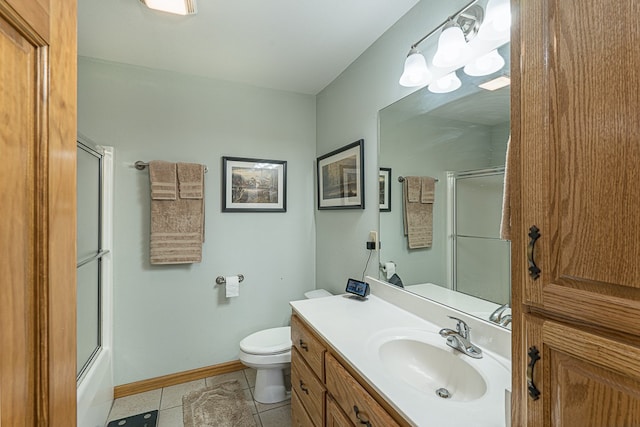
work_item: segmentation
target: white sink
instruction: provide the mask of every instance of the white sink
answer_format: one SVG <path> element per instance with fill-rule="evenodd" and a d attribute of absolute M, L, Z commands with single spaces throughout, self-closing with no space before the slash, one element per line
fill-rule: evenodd
<path fill-rule="evenodd" d="M 486 393 L 487 385 L 481 374 L 464 359 L 470 357 L 459 353 L 455 354 L 451 351 L 423 341 L 409 338 L 402 338 L 384 342 L 379 349 L 380 360 L 393 376 L 402 380 L 419 391 L 439 397 L 459 401 L 467 401 L 480 398 Z M 440 341 L 445 341 L 440 336 Z"/>
<path fill-rule="evenodd" d="M 384 368 L 387 375 L 391 378 L 402 381 L 405 385 L 424 397 L 442 402 L 471 402 L 486 398 L 491 384 L 504 388 L 510 381 L 509 371 L 487 352 L 482 359 L 474 359 L 446 345 L 446 340 L 435 332 L 404 328 L 383 330 L 377 333 L 368 341 L 367 350 L 371 357 L 376 358 Z"/>

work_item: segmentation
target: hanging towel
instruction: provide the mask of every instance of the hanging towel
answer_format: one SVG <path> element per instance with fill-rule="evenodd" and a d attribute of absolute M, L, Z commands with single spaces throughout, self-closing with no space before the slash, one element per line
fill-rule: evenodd
<path fill-rule="evenodd" d="M 511 137 L 509 136 L 507 143 L 505 164 L 503 192 L 502 211 L 500 227 L 500 239 L 505 240 L 510 240 L 511 228 L 511 218 L 510 195 L 510 186 L 509 184 L 511 179 L 510 174 L 511 169 L 510 164 L 510 151 Z"/>
<path fill-rule="evenodd" d="M 435 179 L 431 177 L 421 177 L 421 203 L 428 203 L 433 204 L 435 196 Z"/>
<path fill-rule="evenodd" d="M 204 165 L 191 163 L 177 163 L 177 172 L 179 187 L 179 197 L 183 199 L 202 199 L 204 192 Z"/>
<path fill-rule="evenodd" d="M 176 185 L 176 164 L 164 161 L 149 161 L 149 172 L 151 187 L 151 198 L 154 200 L 176 200 L 177 196 Z"/>
<path fill-rule="evenodd" d="M 174 200 L 157 200 L 152 197 L 151 204 L 150 264 L 180 264 L 201 262 L 202 256 L 202 246 L 204 234 L 204 197 L 197 199 L 183 198 L 179 196 Z"/>
<path fill-rule="evenodd" d="M 430 177 L 406 177 L 403 184 L 404 218 L 405 235 L 407 236 L 409 249 L 427 248 L 432 246 L 433 226 L 433 194 L 429 195 L 429 185 L 427 181 L 431 179 L 431 185 L 435 184 L 435 179 Z M 425 200 L 431 200 L 431 203 L 423 203 L 422 198 L 423 180 L 427 188 L 427 192 Z M 435 193 L 432 189 L 430 193 Z M 418 190 L 416 195 L 416 186 Z"/>
<path fill-rule="evenodd" d="M 421 177 L 410 176 L 405 178 L 405 182 L 407 186 L 407 198 L 409 202 L 419 202 L 421 193 Z"/>

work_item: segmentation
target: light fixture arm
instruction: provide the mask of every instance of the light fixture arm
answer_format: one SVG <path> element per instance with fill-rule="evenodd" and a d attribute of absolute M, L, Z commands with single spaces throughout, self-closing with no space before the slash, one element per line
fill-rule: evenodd
<path fill-rule="evenodd" d="M 416 49 L 418 45 L 419 45 L 430 36 L 439 30 L 449 22 L 454 22 L 456 18 L 476 3 L 479 0 L 473 0 L 456 12 L 450 16 L 444 21 L 427 34 L 420 39 L 418 41 L 411 45 L 411 49 Z"/>

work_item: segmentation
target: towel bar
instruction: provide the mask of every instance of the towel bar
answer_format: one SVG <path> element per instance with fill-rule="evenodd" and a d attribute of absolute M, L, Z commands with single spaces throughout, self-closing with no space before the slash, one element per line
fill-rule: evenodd
<path fill-rule="evenodd" d="M 216 283 L 217 285 L 221 285 L 226 283 L 226 280 L 224 276 L 218 276 L 216 279 Z M 244 280 L 244 276 L 241 274 L 236 275 L 238 276 L 239 282 L 241 282 Z"/>
<path fill-rule="evenodd" d="M 136 161 L 134 164 L 135 168 L 138 170 L 143 170 L 148 167 L 149 164 L 146 162 L 140 161 Z M 206 173 L 208 172 L 208 168 L 205 164 L 204 168 L 204 172 Z"/>
<path fill-rule="evenodd" d="M 404 182 L 405 178 L 403 176 L 399 176 L 398 178 L 398 182 Z M 438 178 L 434 178 L 435 183 L 436 182 L 439 182 L 439 179 Z"/>

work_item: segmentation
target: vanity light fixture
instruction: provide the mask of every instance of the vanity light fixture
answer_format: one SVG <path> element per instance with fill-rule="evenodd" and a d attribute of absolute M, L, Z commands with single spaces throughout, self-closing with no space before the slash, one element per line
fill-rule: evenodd
<path fill-rule="evenodd" d="M 483 55 L 469 63 L 464 68 L 464 72 L 470 76 L 482 76 L 491 74 L 503 68 L 505 61 L 503 57 L 498 52 L 496 48 L 487 54 Z"/>
<path fill-rule="evenodd" d="M 456 23 L 449 21 L 445 26 L 439 38 L 437 51 L 433 59 L 433 65 L 442 68 L 450 67 L 457 65 L 468 55 L 469 51 L 464 34 L 461 27 Z"/>
<path fill-rule="evenodd" d="M 429 83 L 432 77 L 431 73 L 428 68 L 424 56 L 414 47 L 412 47 L 409 52 L 405 61 L 404 67 L 404 71 L 399 81 L 400 85 L 407 87 L 423 86 Z"/>
<path fill-rule="evenodd" d="M 467 44 L 478 32 L 484 16 L 484 10 L 479 6 L 474 4 L 478 0 L 473 0 L 412 45 L 405 61 L 404 70 L 399 82 L 401 86 L 410 87 L 422 86 L 428 83 L 431 78 L 431 73 L 427 67 L 427 63 L 424 57 L 417 49 L 418 45 L 442 28 L 444 28 L 439 38 L 438 49 L 432 61 L 434 66 L 441 68 L 446 68 L 460 64 L 470 52 Z"/>
<path fill-rule="evenodd" d="M 486 7 L 486 16 L 485 23 L 479 31 L 478 37 L 483 40 L 496 40 L 508 38 L 510 34 L 511 19 L 510 0 L 489 0 Z"/>
<path fill-rule="evenodd" d="M 510 85 L 510 76 L 503 75 L 484 83 L 479 85 L 479 87 L 486 90 L 493 91 Z"/>
<path fill-rule="evenodd" d="M 458 77 L 455 71 L 450 73 L 433 82 L 428 86 L 428 90 L 433 93 L 446 93 L 454 91 L 461 87 L 461 81 Z"/>
<path fill-rule="evenodd" d="M 197 13 L 197 9 L 196 0 L 140 0 L 140 2 L 149 8 L 152 9 L 169 13 L 181 15 L 191 15 Z"/>

